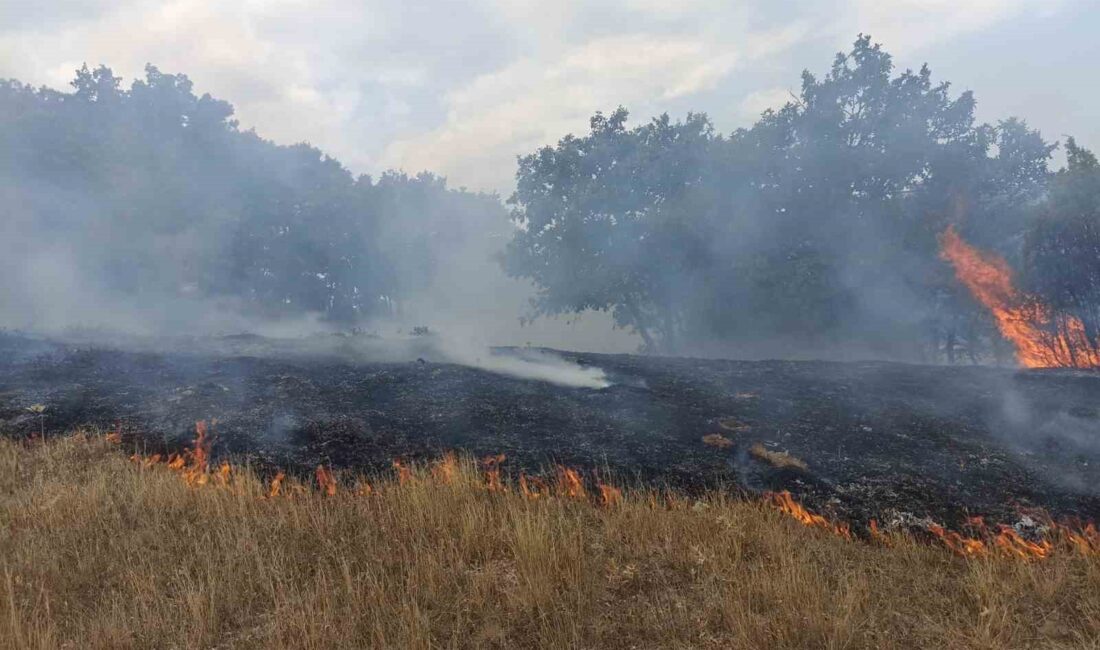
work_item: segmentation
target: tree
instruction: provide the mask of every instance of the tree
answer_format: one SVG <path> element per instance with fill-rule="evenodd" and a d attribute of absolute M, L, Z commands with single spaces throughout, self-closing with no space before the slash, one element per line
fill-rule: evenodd
<path fill-rule="evenodd" d="M 608 116 L 598 113 L 590 120 L 590 134 L 582 138 L 567 136 L 554 147 L 546 147 L 520 159 L 516 190 L 508 202 L 513 207 L 512 216 L 519 228 L 504 254 L 504 267 L 511 276 L 533 279 L 537 288 L 533 316 L 588 310 L 611 310 L 616 324 L 636 330 L 649 350 L 675 351 L 678 334 L 684 326 L 684 283 L 692 278 L 702 244 L 694 227 L 700 221 L 690 194 L 703 180 L 712 148 L 720 142 L 704 114 L 689 114 L 685 121 L 672 122 L 666 114 L 633 129 L 626 128 L 627 110 L 620 108 Z"/>
<path fill-rule="evenodd" d="M 228 311 L 248 317 L 316 315 L 344 326 L 387 315 L 404 294 L 420 289 L 431 277 L 408 283 L 410 260 L 418 260 L 427 275 L 437 272 L 433 260 L 441 249 L 426 239 L 399 241 L 393 234 L 451 217 L 465 219 L 474 211 L 508 225 L 498 200 L 447 189 L 443 179 L 386 174 L 376 185 L 369 177 L 356 178 L 336 160 L 307 144 L 279 146 L 237 126 L 231 104 L 208 95 L 196 96 L 186 75 L 164 73 L 152 65 L 126 89 L 108 67 L 80 68 L 69 93 L 32 88 L 11 80 L 0 86 L 0 197 L 6 217 L 0 221 L 0 271 L 13 280 L 0 290 L 0 313 L 25 316 L 34 326 L 44 319 L 77 317 L 111 321 L 163 319 L 156 326 L 190 327 Z"/>
<path fill-rule="evenodd" d="M 1023 255 L 1025 289 L 1037 297 L 1048 313 L 1050 325 L 1069 340 L 1081 340 L 1068 330 L 1080 323 L 1084 336 L 1094 355 L 1100 351 L 1100 166 L 1095 155 L 1069 138 L 1066 143 L 1067 165 L 1055 175 L 1048 198 L 1026 236 Z"/>
<path fill-rule="evenodd" d="M 932 347 L 953 357 L 958 346 L 976 355 L 984 316 L 960 290 L 938 254 L 937 236 L 949 222 L 965 220 L 967 230 L 994 239 L 1009 229 L 1018 234 L 1046 181 L 1051 146 L 1018 119 L 993 126 L 975 123 L 972 93 L 951 96 L 949 83 L 933 81 L 928 67 L 896 73 L 890 55 L 861 35 L 847 54 L 838 54 L 826 76 L 803 73 L 801 91 L 786 105 L 764 112 L 756 123 L 725 138 L 715 134 L 705 116 L 693 114 L 675 124 L 666 115 L 631 130 L 625 126 L 626 110 L 594 117 L 587 137 L 569 137 L 520 159 L 512 216 L 520 226 L 505 261 L 509 273 L 534 280 L 538 290 L 534 314 L 551 314 L 588 309 L 612 309 L 617 324 L 637 330 L 650 351 L 683 351 L 685 339 L 706 348 L 756 354 L 815 353 L 842 347 L 870 354 L 911 357 Z"/>

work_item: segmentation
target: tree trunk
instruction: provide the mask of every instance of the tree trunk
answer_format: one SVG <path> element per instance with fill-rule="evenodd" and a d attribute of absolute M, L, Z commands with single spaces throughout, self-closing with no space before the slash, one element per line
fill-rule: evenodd
<path fill-rule="evenodd" d="M 657 353 L 661 350 L 651 335 L 643 320 L 641 313 L 634 300 L 628 298 L 624 303 L 631 316 L 635 330 L 642 337 L 647 352 L 653 354 Z"/>

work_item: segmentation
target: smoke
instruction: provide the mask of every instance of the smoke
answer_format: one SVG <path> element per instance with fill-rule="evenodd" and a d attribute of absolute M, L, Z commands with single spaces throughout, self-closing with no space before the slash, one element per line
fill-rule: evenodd
<path fill-rule="evenodd" d="M 492 350 L 486 349 L 479 351 L 460 345 L 452 344 L 443 346 L 442 354 L 451 362 L 483 369 L 492 372 L 527 380 L 542 381 L 573 388 L 603 389 L 613 385 L 602 369 L 594 367 L 583 367 L 568 361 L 551 352 L 543 350 Z"/>
<path fill-rule="evenodd" d="M 1096 483 L 1100 450 L 1100 411 L 1094 407 L 1081 407 L 1091 401 L 1082 398 L 1089 394 L 1094 378 L 1074 371 L 1041 371 L 1047 376 L 1048 384 L 1060 384 L 1064 395 L 1076 396 L 1076 406 L 1068 407 L 1056 395 L 1036 394 L 1016 385 L 1004 385 L 1000 390 L 1000 408 L 990 419 L 990 431 L 1017 451 L 1020 459 L 1053 483 L 1080 494 L 1100 495 L 1100 485 Z"/>

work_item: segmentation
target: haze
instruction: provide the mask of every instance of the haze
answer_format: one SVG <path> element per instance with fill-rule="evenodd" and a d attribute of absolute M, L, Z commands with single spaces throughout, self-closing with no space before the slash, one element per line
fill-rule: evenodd
<path fill-rule="evenodd" d="M 927 62 L 938 78 L 976 92 L 980 121 L 1020 114 L 1051 140 L 1072 133 L 1088 147 L 1100 145 L 1100 125 L 1088 111 L 1100 101 L 1093 79 L 1100 52 L 1095 36 L 1100 20 L 1095 4 L 1087 0 L 853 0 L 761 2 L 610 0 L 606 2 L 498 0 L 400 2 L 388 0 L 279 0 L 71 1 L 5 0 L 0 3 L 0 77 L 65 89 L 77 67 L 106 64 L 125 80 L 141 76 L 145 63 L 190 76 L 197 90 L 232 102 L 242 126 L 283 144 L 307 140 L 357 172 L 377 175 L 386 169 L 431 170 L 447 177 L 451 185 L 506 194 L 512 190 L 516 156 L 586 128 L 590 114 L 625 105 L 637 121 L 665 112 L 706 111 L 722 133 L 750 124 L 760 112 L 788 101 L 803 68 L 819 71 L 860 32 L 869 34 L 893 55 L 900 70 Z"/>

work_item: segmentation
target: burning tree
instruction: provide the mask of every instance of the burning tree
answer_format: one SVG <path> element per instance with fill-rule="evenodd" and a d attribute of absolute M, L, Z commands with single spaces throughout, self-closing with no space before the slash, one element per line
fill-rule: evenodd
<path fill-rule="evenodd" d="M 1054 310 L 1038 297 L 1021 292 L 1015 287 L 1011 270 L 1005 260 L 997 256 L 979 251 L 962 240 L 953 227 L 949 227 L 941 236 L 942 256 L 953 265 L 958 280 L 964 284 L 976 300 L 989 310 L 1001 335 L 1014 346 L 1018 362 L 1025 367 L 1075 367 L 1088 368 L 1100 366 L 1100 356 L 1097 349 L 1095 336 L 1090 336 L 1083 322 L 1071 314 Z"/>
<path fill-rule="evenodd" d="M 1029 292 L 1041 298 L 1047 309 L 1052 324 L 1061 336 L 1075 339 L 1091 358 L 1100 357 L 1100 167 L 1095 156 L 1070 138 L 1066 145 L 1068 166 L 1055 176 L 1048 201 L 1026 236 L 1023 254 L 1023 282 Z"/>

